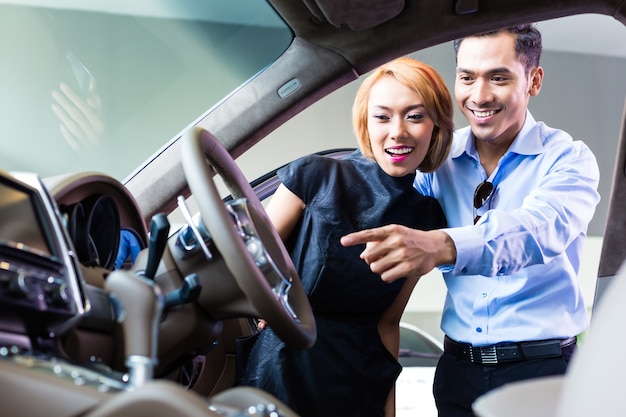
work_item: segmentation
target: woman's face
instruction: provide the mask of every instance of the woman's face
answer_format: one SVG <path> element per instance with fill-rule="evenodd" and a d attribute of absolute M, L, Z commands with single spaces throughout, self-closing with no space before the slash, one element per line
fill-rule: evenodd
<path fill-rule="evenodd" d="M 384 76 L 371 87 L 368 103 L 368 121 L 367 125 L 372 149 L 375 160 L 388 175 L 396 177 L 404 176 L 415 171 L 423 160 L 428 151 L 434 127 L 434 123 L 428 114 L 423 104 L 422 98 L 414 91 L 400 83 L 393 76 Z"/>

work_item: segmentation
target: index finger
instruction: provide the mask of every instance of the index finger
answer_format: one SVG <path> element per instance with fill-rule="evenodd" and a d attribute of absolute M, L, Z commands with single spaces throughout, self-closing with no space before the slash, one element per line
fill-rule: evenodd
<path fill-rule="evenodd" d="M 369 242 L 380 241 L 386 237 L 386 233 L 383 228 L 376 228 L 374 229 L 368 229 L 356 232 L 351 233 L 341 237 L 340 241 L 343 246 L 352 246 L 360 244 L 364 244 Z"/>

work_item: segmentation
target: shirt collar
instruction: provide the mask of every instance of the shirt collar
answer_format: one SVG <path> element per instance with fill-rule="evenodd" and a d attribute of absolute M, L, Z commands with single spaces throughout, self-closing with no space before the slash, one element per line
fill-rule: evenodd
<path fill-rule="evenodd" d="M 527 109 L 525 121 L 520 131 L 509 148 L 508 152 L 512 152 L 524 155 L 535 155 L 543 153 L 544 149 L 540 135 L 540 128 L 528 109 Z M 464 153 L 473 158 L 478 160 L 478 157 L 475 145 L 475 139 L 470 127 L 468 126 L 455 132 L 460 138 L 455 143 L 450 153 L 451 158 L 456 158 L 460 156 Z M 465 143 L 460 139 L 465 137 Z"/>

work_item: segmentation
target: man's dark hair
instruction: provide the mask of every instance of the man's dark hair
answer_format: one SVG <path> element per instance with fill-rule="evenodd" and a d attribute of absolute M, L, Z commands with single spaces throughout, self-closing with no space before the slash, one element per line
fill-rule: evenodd
<path fill-rule="evenodd" d="M 516 36 L 515 47 L 516 57 L 523 65 L 527 75 L 532 68 L 539 66 L 542 49 L 542 41 L 541 34 L 534 24 L 526 24 L 473 35 L 479 37 L 492 36 L 504 32 L 508 32 Z M 455 58 L 458 53 L 459 47 L 461 43 L 465 38 L 459 38 L 454 41 Z"/>

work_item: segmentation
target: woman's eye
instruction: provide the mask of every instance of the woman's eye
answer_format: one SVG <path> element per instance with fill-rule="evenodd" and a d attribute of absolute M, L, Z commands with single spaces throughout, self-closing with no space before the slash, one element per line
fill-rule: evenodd
<path fill-rule="evenodd" d="M 406 118 L 414 120 L 420 120 L 424 118 L 425 116 L 422 114 L 411 114 Z"/>
<path fill-rule="evenodd" d="M 389 117 L 383 114 L 376 114 L 372 115 L 373 118 L 381 120 L 388 120 L 389 118 Z"/>

